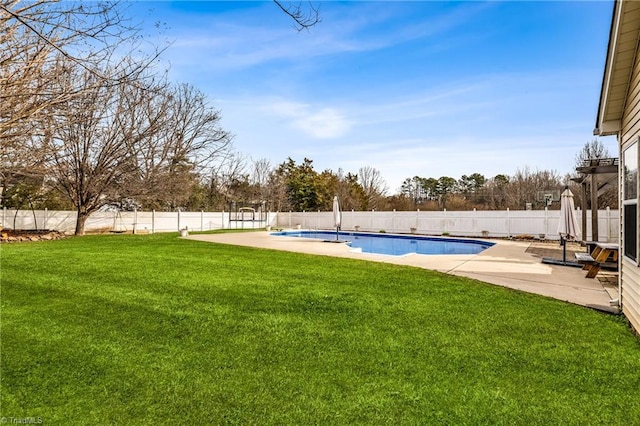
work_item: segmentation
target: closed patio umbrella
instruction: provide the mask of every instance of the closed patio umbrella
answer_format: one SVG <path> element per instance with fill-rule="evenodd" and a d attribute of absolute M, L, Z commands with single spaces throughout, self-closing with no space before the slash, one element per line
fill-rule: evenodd
<path fill-rule="evenodd" d="M 564 240 L 574 240 L 580 237 L 580 233 L 579 226 L 575 212 L 574 201 L 572 192 L 566 187 L 561 196 L 560 221 L 558 225 L 558 232 Z"/>
<path fill-rule="evenodd" d="M 562 262 L 559 262 L 554 259 L 543 258 L 543 263 L 554 263 L 569 266 L 583 266 L 579 263 L 575 262 L 568 262 L 566 259 L 566 241 L 575 240 L 579 238 L 580 234 L 579 226 L 575 212 L 573 197 L 572 193 L 567 186 L 565 188 L 561 195 L 560 204 L 560 218 L 557 231 L 560 236 L 560 241 L 563 248 L 563 257 Z"/>
<path fill-rule="evenodd" d="M 341 225 L 341 214 L 338 196 L 336 195 L 333 200 L 333 214 L 334 224 L 336 228 L 336 240 L 340 239 L 339 238 L 339 232 Z"/>

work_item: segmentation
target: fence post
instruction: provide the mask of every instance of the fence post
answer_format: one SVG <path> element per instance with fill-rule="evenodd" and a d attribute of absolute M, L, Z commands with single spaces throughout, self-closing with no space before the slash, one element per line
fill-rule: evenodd
<path fill-rule="evenodd" d="M 510 216 L 509 214 L 510 210 L 508 207 L 506 210 L 506 216 L 507 234 L 507 238 L 510 238 L 511 234 L 510 229 Z"/>
<path fill-rule="evenodd" d="M 132 232 L 135 236 L 137 229 L 137 208 L 134 207 L 134 213 L 133 228 Z"/>
<path fill-rule="evenodd" d="M 6 216 L 7 208 L 5 207 L 3 207 L 2 225 L 2 227 L 4 227 L 6 226 Z"/>
<path fill-rule="evenodd" d="M 180 210 L 178 207 L 177 214 L 177 226 L 179 232 L 181 228 L 180 225 L 181 219 Z"/>
<path fill-rule="evenodd" d="M 446 208 L 443 208 L 443 230 L 442 232 L 443 234 L 448 233 L 447 228 L 447 212 Z"/>
<path fill-rule="evenodd" d="M 475 235 L 481 235 L 481 233 L 478 225 L 477 212 L 476 208 L 474 206 L 473 211 L 473 215 L 472 224 L 475 224 L 474 230 L 473 231 Z"/>
<path fill-rule="evenodd" d="M 43 228 L 45 230 L 47 230 L 48 213 L 48 209 L 46 207 L 44 210 Z"/>
<path fill-rule="evenodd" d="M 204 212 L 205 211 L 201 210 L 201 231 L 204 231 Z"/>
<path fill-rule="evenodd" d="M 611 240 L 611 222 L 610 207 L 608 206 L 606 207 L 607 217 L 606 216 L 607 224 L 607 242 L 610 242 Z"/>
<path fill-rule="evenodd" d="M 152 217 L 151 232 L 152 234 L 155 233 L 155 210 L 156 209 L 152 210 Z"/>
<path fill-rule="evenodd" d="M 373 232 L 375 222 L 374 219 L 374 217 L 375 209 L 372 209 L 371 212 L 371 217 L 370 215 L 371 220 L 370 224 L 370 228 Z"/>

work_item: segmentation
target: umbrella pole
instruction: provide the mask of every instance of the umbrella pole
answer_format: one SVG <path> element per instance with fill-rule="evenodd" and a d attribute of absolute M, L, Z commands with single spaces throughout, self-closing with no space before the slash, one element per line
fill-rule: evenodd
<path fill-rule="evenodd" d="M 564 239 L 561 235 L 561 240 L 563 247 L 563 263 L 566 263 L 566 239 Z"/>

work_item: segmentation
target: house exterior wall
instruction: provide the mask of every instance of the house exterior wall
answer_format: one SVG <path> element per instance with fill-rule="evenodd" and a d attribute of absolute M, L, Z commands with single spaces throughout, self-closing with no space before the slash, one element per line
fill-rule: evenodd
<path fill-rule="evenodd" d="M 618 138 L 621 154 L 633 143 L 640 143 L 640 56 L 636 46 L 636 57 L 628 90 L 622 122 L 622 129 Z M 625 257 L 621 250 L 620 261 L 620 278 L 622 311 L 629 320 L 636 331 L 640 331 L 640 268 L 637 261 Z M 621 244 L 625 244 L 623 232 L 624 226 L 624 219 L 621 213 L 620 223 L 621 227 Z M 622 168 L 623 164 L 621 160 L 620 181 L 619 187 L 622 192 L 624 175 Z M 620 211 L 622 212 L 623 197 L 621 192 L 620 201 Z"/>

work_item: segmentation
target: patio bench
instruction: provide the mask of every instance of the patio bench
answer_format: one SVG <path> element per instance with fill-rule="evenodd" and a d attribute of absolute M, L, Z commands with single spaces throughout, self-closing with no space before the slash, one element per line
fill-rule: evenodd
<path fill-rule="evenodd" d="M 595 263 L 595 259 L 588 253 L 575 253 L 576 260 L 581 263 L 590 264 Z"/>
<path fill-rule="evenodd" d="M 591 254 L 587 253 L 576 253 L 575 256 L 578 261 L 584 265 L 582 269 L 587 270 L 586 278 L 595 278 L 602 267 L 609 269 L 617 270 L 618 250 L 618 245 L 614 244 L 597 243 L 596 248 Z"/>

